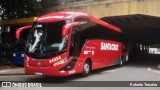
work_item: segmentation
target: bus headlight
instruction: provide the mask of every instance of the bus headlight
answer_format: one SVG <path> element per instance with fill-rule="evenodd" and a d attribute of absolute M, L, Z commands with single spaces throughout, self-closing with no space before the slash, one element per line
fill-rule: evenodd
<path fill-rule="evenodd" d="M 29 63 L 28 64 L 27 60 L 24 60 L 24 64 L 28 65 Z"/>
<path fill-rule="evenodd" d="M 52 65 L 56 66 L 64 63 L 67 61 L 67 57 L 63 59 L 58 61 L 59 62 L 57 62 Z"/>
<path fill-rule="evenodd" d="M 26 59 L 28 58 L 24 57 L 24 64 L 29 65 L 28 61 L 30 61 Z"/>

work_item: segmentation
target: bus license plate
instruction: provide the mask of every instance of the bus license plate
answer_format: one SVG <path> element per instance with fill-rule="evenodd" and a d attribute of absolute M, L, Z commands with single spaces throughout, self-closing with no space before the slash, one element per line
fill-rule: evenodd
<path fill-rule="evenodd" d="M 35 72 L 35 75 L 44 75 L 40 72 Z"/>

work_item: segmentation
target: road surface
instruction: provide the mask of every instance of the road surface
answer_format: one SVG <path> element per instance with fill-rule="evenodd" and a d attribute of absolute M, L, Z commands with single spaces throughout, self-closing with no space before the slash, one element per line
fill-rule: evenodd
<path fill-rule="evenodd" d="M 95 90 L 95 88 L 91 88 L 93 85 L 93 87 L 99 84 L 94 82 L 92 86 L 91 84 L 89 89 L 86 85 L 88 83 L 88 84 L 96 81 L 133 81 L 160 81 L 160 71 L 155 68 L 159 63 L 160 61 L 157 59 L 152 58 L 150 59 L 142 60 L 140 59 L 134 62 L 130 62 L 127 64 L 121 67 L 120 66 L 116 66 L 108 67 L 106 68 L 93 71 L 91 73 L 88 77 L 83 77 L 83 79 L 80 75 L 76 75 L 68 77 L 60 77 L 62 78 L 54 77 L 39 76 L 31 75 L 1 75 L 0 77 L 0 81 L 15 81 L 34 82 L 43 82 L 47 87 L 47 85 L 50 86 L 56 90 L 59 88 L 57 87 L 61 87 L 60 90 L 65 88 L 65 87 L 69 88 L 67 90 L 75 89 L 72 87 L 78 87 L 76 86 L 83 88 L 81 87 L 86 86 L 85 89 L 94 90 Z M 133 89 L 136 90 L 142 90 L 142 88 L 146 90 L 150 90 L 148 88 L 144 87 L 137 87 Z M 160 90 L 160 88 L 158 87 L 150 88 L 150 89 L 155 90 Z M 103 87 L 100 89 L 111 88 L 109 89 L 113 89 L 115 88 L 107 87 Z M 125 88 L 121 86 L 121 90 L 125 90 Z M 88 82 L 89 80 L 91 82 Z M 4 89 L 7 90 L 7 88 Z M 104 82 L 99 82 L 102 83 Z M 75 84 L 77 83 L 78 85 Z M 109 82 L 105 82 L 107 83 Z M 80 90 L 82 90 L 81 88 Z"/>

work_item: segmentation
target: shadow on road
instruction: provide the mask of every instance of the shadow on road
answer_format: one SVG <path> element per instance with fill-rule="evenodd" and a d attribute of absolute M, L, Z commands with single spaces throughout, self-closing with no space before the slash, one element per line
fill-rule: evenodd
<path fill-rule="evenodd" d="M 141 68 L 145 67 L 144 68 L 148 67 L 155 68 L 156 70 L 156 68 L 160 63 L 160 55 L 145 55 L 143 56 L 135 57 L 131 59 L 130 60 L 127 65 L 129 67 L 143 67 Z"/>

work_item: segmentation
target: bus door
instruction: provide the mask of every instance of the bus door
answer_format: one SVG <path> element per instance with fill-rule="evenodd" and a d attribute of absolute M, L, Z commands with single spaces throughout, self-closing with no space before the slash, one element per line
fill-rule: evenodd
<path fill-rule="evenodd" d="M 76 29 L 76 28 L 73 27 L 72 30 L 73 28 L 71 35 L 70 47 L 69 54 L 71 57 L 72 55 L 74 59 L 77 59 L 78 56 L 80 51 L 79 50 L 79 43 L 78 45 L 79 40 L 78 42 L 79 35 Z"/>

